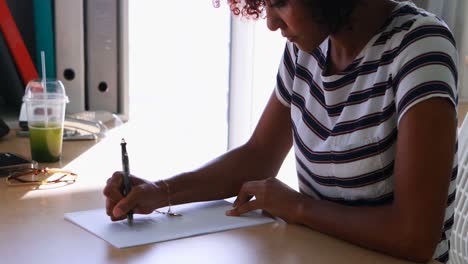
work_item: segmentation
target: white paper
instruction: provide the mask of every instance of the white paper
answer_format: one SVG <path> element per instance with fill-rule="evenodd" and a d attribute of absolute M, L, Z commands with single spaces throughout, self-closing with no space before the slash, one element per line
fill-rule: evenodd
<path fill-rule="evenodd" d="M 112 222 L 103 208 L 94 210 L 74 212 L 65 214 L 65 219 L 81 227 L 108 242 L 118 248 L 123 248 L 146 244 L 205 234 L 244 227 L 274 222 L 275 220 L 267 217 L 263 215 L 258 211 L 251 212 L 238 217 L 225 216 L 225 211 L 232 209 L 231 203 L 223 200 L 218 201 L 204 202 L 173 206 L 172 211 L 182 214 L 183 216 L 173 217 L 157 213 L 153 213 L 149 215 L 134 215 L 134 221 L 132 226 L 129 226 L 126 220 L 116 222 Z"/>

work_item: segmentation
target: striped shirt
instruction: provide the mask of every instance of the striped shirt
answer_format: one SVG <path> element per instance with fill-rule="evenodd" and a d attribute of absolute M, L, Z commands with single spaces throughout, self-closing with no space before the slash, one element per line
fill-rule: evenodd
<path fill-rule="evenodd" d="M 457 71 L 458 57 L 454 39 L 446 24 L 435 16 L 407 2 L 401 2 L 396 8 L 379 31 L 368 43 L 352 63 L 343 71 L 335 75 L 325 76 L 329 38 L 312 52 L 301 51 L 293 43 L 287 42 L 282 60 L 278 72 L 275 91 L 278 99 L 285 105 L 290 107 L 299 188 L 302 193 L 315 198 L 332 201 L 346 205 L 358 206 L 387 204 L 393 201 L 394 177 L 394 167 L 399 121 L 410 108 L 419 103 L 430 98 L 439 97 L 446 98 L 452 102 L 455 108 L 458 102 L 457 87 Z M 453 222 L 457 169 L 457 153 L 454 153 L 454 162 L 443 228 L 441 238 L 433 257 L 442 262 L 446 262 L 448 258 L 450 231 Z"/>

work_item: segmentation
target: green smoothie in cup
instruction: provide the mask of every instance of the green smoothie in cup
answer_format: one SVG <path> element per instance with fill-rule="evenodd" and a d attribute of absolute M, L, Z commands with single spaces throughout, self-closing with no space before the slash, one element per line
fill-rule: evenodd
<path fill-rule="evenodd" d="M 62 147 L 62 136 L 63 130 L 61 126 L 53 123 L 46 124 L 36 124 L 33 126 L 29 126 L 30 140 L 31 151 L 32 159 L 38 162 L 55 162 L 60 160 L 61 153 Z"/>
<path fill-rule="evenodd" d="M 26 114 L 28 123 L 31 153 L 32 159 L 38 162 L 43 162 L 47 163 L 59 161 L 61 157 L 62 150 L 63 128 L 65 117 L 65 111 L 66 105 L 69 101 L 65 93 L 65 89 L 61 80 L 43 78 L 42 80 L 32 80 L 28 82 L 23 99 L 26 109 Z"/>

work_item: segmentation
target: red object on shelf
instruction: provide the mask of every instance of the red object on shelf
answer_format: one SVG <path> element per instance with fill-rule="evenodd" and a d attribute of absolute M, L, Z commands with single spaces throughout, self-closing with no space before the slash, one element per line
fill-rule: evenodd
<path fill-rule="evenodd" d="M 30 81 L 34 79 L 38 79 L 39 77 L 37 70 L 26 47 L 20 32 L 7 4 L 6 0 L 0 0 L 0 30 L 3 34 L 9 48 L 11 54 L 14 59 L 17 69 L 20 74 L 24 84 L 25 85 Z"/>

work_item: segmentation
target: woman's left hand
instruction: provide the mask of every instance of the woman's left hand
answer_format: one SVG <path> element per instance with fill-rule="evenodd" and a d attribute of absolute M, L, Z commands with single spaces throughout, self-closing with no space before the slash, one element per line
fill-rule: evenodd
<path fill-rule="evenodd" d="M 298 212 L 301 207 L 301 203 L 304 198 L 301 194 L 297 192 L 276 178 L 269 178 L 269 179 L 258 181 L 252 181 L 244 183 L 233 205 L 233 209 L 226 212 L 226 215 L 231 216 L 240 216 L 240 215 L 254 210 L 261 209 L 265 211 L 273 216 L 281 218 L 288 223 L 296 223 Z M 254 196 L 256 199 L 251 200 Z"/>

